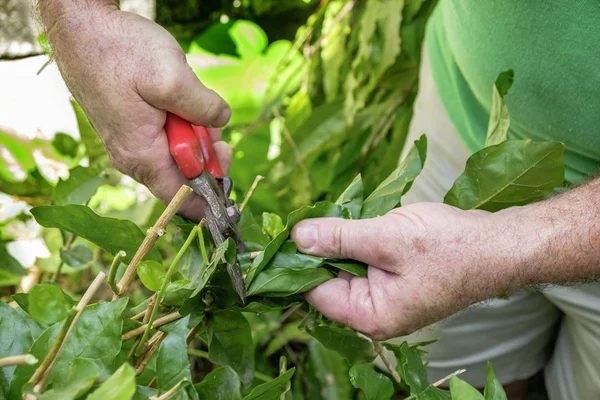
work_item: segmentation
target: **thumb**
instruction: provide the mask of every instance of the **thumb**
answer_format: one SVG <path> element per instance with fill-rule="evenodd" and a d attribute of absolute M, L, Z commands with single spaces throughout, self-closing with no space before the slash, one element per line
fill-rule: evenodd
<path fill-rule="evenodd" d="M 299 250 L 307 254 L 329 258 L 352 259 L 382 268 L 389 264 L 391 257 L 391 249 L 396 246 L 387 239 L 384 220 L 385 216 L 372 219 L 358 220 L 347 220 L 339 218 L 326 218 L 310 219 L 302 221 L 293 228 L 291 235 Z"/>

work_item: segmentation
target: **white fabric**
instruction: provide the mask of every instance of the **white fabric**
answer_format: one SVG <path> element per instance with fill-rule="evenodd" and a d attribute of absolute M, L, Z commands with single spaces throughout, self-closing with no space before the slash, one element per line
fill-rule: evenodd
<path fill-rule="evenodd" d="M 477 387 L 484 387 L 487 361 L 491 361 L 498 377 L 503 384 L 530 377 L 545 366 L 546 385 L 551 400 L 600 400 L 600 284 L 589 284 L 576 287 L 553 287 L 541 291 L 523 290 L 510 296 L 509 300 L 494 299 L 481 303 L 407 337 L 393 339 L 397 344 L 404 340 L 416 342 L 439 338 L 439 341 L 424 348 L 429 352 L 429 379 L 433 382 L 461 368 L 468 369 L 461 377 Z M 419 90 L 405 152 L 422 133 L 428 134 L 428 154 L 424 169 L 402 202 L 406 204 L 422 201 L 441 201 L 457 177 L 462 173 L 469 153 L 446 114 L 433 83 L 427 57 L 424 51 Z"/>

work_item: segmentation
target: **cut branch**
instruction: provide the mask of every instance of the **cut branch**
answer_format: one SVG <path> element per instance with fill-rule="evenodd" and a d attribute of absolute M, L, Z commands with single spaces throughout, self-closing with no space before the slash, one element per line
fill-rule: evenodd
<path fill-rule="evenodd" d="M 374 340 L 372 340 L 375 352 L 379 355 L 383 362 L 386 367 L 395 381 L 399 384 L 401 382 L 401 378 L 393 366 L 385 353 L 385 352 L 381 345 L 378 341 Z"/>
<path fill-rule="evenodd" d="M 106 277 L 106 273 L 100 272 L 86 291 L 76 307 L 68 316 L 56 340 L 49 353 L 28 382 L 32 384 L 35 393 L 41 393 L 52 370 L 54 364 L 59 354 L 67 340 L 73 330 L 75 325 L 89 302 L 102 284 Z"/>
<path fill-rule="evenodd" d="M 152 228 L 149 229 L 144 240 L 136 252 L 133 258 L 118 285 L 118 296 L 121 297 L 127 293 L 132 282 L 135 278 L 137 265 L 141 262 L 151 249 L 161 235 L 165 233 L 166 226 L 177 212 L 185 200 L 190 196 L 193 191 L 189 186 L 183 185 L 169 204 Z"/>
<path fill-rule="evenodd" d="M 185 379 L 183 379 L 180 381 L 168 391 L 163 394 L 159 396 L 153 396 L 149 398 L 152 400 L 166 400 L 172 397 L 178 391 Z"/>
<path fill-rule="evenodd" d="M 142 374 L 145 368 L 155 353 L 159 348 L 162 341 L 166 335 L 164 332 L 159 332 L 151 338 L 148 343 L 148 348 L 144 356 L 138 360 L 138 362 L 136 365 L 136 375 L 138 376 Z"/>
<path fill-rule="evenodd" d="M 25 355 L 8 356 L 10 357 L 0 358 L 0 367 L 23 365 L 35 365 L 38 361 L 36 357 L 30 354 L 23 354 Z"/>
<path fill-rule="evenodd" d="M 246 196 L 241 205 L 239 210 L 240 214 L 242 213 L 246 206 L 249 200 L 253 194 L 258 185 L 259 182 L 265 178 L 261 175 L 257 175 Z"/>
<path fill-rule="evenodd" d="M 182 315 L 178 312 L 173 312 L 155 320 L 152 324 L 152 328 L 156 329 L 157 328 L 164 325 L 182 318 Z M 148 323 L 137 328 L 122 335 L 122 341 L 126 341 L 139 335 L 144 333 L 149 325 Z"/>
<path fill-rule="evenodd" d="M 432 384 L 433 385 L 431 386 L 438 387 L 448 380 L 454 376 L 460 375 L 466 371 L 466 369 L 460 369 L 446 376 Z"/>

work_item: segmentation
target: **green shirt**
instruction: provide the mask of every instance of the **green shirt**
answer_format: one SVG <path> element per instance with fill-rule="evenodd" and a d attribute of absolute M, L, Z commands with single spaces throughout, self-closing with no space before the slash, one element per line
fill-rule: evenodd
<path fill-rule="evenodd" d="M 565 144 L 566 180 L 577 183 L 594 172 L 600 164 L 600 0 L 441 0 L 432 16 L 427 29 L 426 46 L 431 62 L 434 82 L 449 117 L 469 149 L 474 152 L 484 147 L 494 81 L 500 72 L 512 68 L 516 74 L 514 84 L 505 99 L 511 117 L 509 139 L 557 140 Z"/>

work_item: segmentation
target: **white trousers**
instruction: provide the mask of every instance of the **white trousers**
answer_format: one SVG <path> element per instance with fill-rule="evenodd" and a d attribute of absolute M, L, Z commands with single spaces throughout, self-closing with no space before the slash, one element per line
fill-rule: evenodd
<path fill-rule="evenodd" d="M 529 377 L 544 368 L 547 389 L 551 400 L 600 400 L 600 284 L 586 284 L 570 287 L 552 287 L 541 290 L 523 290 L 510 296 L 509 300 L 494 299 L 481 303 L 411 335 L 392 340 L 397 343 L 402 341 L 417 342 L 436 338 L 440 341 L 424 348 L 429 352 L 429 379 L 433 382 L 461 368 L 468 369 L 461 377 L 477 387 L 484 387 L 487 361 L 491 361 L 499 380 L 504 384 Z M 420 75 L 419 93 L 415 105 L 405 152 L 422 133 L 428 134 L 428 153 L 424 168 L 409 192 L 402 199 L 403 204 L 425 201 L 442 201 L 445 194 L 464 169 L 469 153 L 449 119 L 434 86 L 427 56 L 424 52 Z"/>

